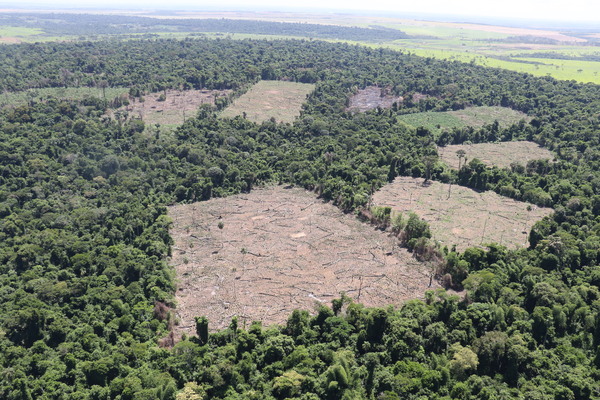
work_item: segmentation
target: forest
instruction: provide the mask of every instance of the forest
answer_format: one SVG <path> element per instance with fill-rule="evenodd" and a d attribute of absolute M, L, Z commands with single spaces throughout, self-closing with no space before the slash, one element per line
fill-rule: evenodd
<path fill-rule="evenodd" d="M 420 57 L 390 50 L 311 40 L 152 39 L 146 40 L 22 44 L 0 47 L 0 85 L 5 93 L 33 88 L 86 86 L 129 87 L 128 99 L 86 98 L 77 102 L 52 98 L 0 109 L 0 399 L 108 399 L 135 400 L 206 399 L 600 399 L 600 86 Z M 312 312 L 295 310 L 283 326 L 262 326 L 259 320 L 244 328 L 235 317 L 227 330 L 216 332 L 201 314 L 196 320 L 196 336 L 173 339 L 175 278 L 167 260 L 172 250 L 166 206 L 246 192 L 265 184 L 291 184 L 309 189 L 350 214 L 364 211 L 372 192 L 398 176 L 414 176 L 485 190 L 554 209 L 554 213 L 536 224 L 529 235 L 529 249 L 511 250 L 494 243 L 460 252 L 435 246 L 426 227 L 416 219 L 409 221 L 407 245 L 415 251 L 429 246 L 443 257 L 439 273 L 451 288 L 466 290 L 464 298 L 439 290 L 396 307 L 366 308 L 344 295 Z M 257 124 L 240 117 L 219 119 L 219 113 L 232 99 L 263 78 L 316 84 L 296 122 L 283 124 L 273 120 Z M 233 89 L 232 95 L 204 107 L 171 134 L 130 115 L 109 119 L 107 108 L 165 89 Z M 436 145 L 520 140 L 532 140 L 557 153 L 557 161 L 535 161 L 502 169 L 472 159 L 456 172 L 440 163 Z M 471 106 L 502 106 L 526 113 L 532 119 L 501 128 L 497 122 L 478 128 L 454 128 L 438 134 L 402 123 L 397 116 L 416 112 L 458 110 Z M 389 108 L 357 113 L 345 111 L 350 94 L 369 86 L 384 87 L 406 100 Z M 411 101 L 415 92 L 424 95 L 420 101 Z"/>

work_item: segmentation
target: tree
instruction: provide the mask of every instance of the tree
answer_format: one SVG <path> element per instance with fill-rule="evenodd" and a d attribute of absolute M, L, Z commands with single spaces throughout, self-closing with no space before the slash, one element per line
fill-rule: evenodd
<path fill-rule="evenodd" d="M 458 169 L 459 171 L 461 168 L 461 162 L 464 157 L 466 163 L 466 151 L 462 149 L 461 149 L 457 151 L 456 152 L 457 156 L 459 160 Z"/>
<path fill-rule="evenodd" d="M 449 364 L 450 370 L 457 380 L 461 381 L 465 379 L 469 372 L 476 372 L 479 362 L 477 354 L 467 347 L 464 347 L 459 344 L 452 345 L 451 350 L 454 354 L 452 359 Z"/>
<path fill-rule="evenodd" d="M 426 156 L 424 157 L 423 158 L 423 163 L 425 167 L 425 180 L 424 182 L 426 183 L 431 179 L 432 175 L 432 173 L 436 165 L 438 158 L 437 156 Z"/>
<path fill-rule="evenodd" d="M 204 317 L 197 317 L 195 318 L 196 326 L 196 333 L 200 344 L 203 345 L 207 344 L 209 335 L 208 332 L 208 320 L 207 318 L 203 316 Z"/>
<path fill-rule="evenodd" d="M 201 386 L 194 382 L 186 382 L 184 387 L 176 396 L 176 400 L 202 400 L 206 399 L 207 394 L 205 389 Z"/>
<path fill-rule="evenodd" d="M 301 386 L 306 377 L 293 370 L 291 370 L 286 372 L 282 375 L 274 379 L 273 388 L 273 393 L 277 398 L 282 399 L 296 397 L 300 394 Z"/>

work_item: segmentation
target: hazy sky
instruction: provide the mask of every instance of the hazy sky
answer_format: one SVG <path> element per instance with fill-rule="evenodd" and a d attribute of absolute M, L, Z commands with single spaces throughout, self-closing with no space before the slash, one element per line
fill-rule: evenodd
<path fill-rule="evenodd" d="M 388 11 L 414 13 L 426 13 L 496 17 L 504 18 L 509 17 L 531 19 L 545 19 L 579 21 L 598 21 L 600 26 L 600 0 L 409 0 L 380 0 L 376 1 L 354 0 L 307 0 L 286 2 L 279 0 L 254 0 L 246 2 L 238 0 L 221 0 L 217 1 L 197 0 L 91 0 L 38 0 L 4 1 L 0 0 L 0 7 L 5 3 L 22 4 L 27 3 L 49 7 L 55 7 L 59 4 L 69 5 L 75 7 L 117 7 L 121 8 L 129 6 L 137 8 L 191 8 L 198 9 L 204 7 L 216 8 L 221 7 L 230 9 L 237 7 L 248 9 L 254 6 L 271 9 L 274 11 L 292 7 L 323 9 Z"/>

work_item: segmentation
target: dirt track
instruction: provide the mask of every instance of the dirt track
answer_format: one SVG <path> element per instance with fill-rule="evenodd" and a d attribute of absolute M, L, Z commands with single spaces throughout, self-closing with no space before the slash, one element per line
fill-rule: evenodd
<path fill-rule="evenodd" d="M 187 205 L 180 205 L 169 208 L 169 214 L 175 223 L 171 233 L 175 241 L 172 262 L 178 274 L 177 313 L 180 320 L 177 333 L 194 333 L 194 316 L 208 316 L 211 330 L 225 328 L 236 314 L 242 326 L 254 320 L 262 320 L 264 324 L 284 323 L 294 309 L 306 309 L 312 312 L 318 302 L 328 304 L 342 292 L 367 306 L 399 305 L 407 299 L 422 298 L 430 283 L 430 271 L 426 265 L 418 262 L 405 250 L 398 247 L 394 238 L 359 221 L 352 215 L 345 215 L 339 209 L 316 198 L 314 194 L 297 188 L 289 189 L 278 187 L 255 190 L 251 193 Z M 434 280 L 431 288 L 439 287 Z"/>

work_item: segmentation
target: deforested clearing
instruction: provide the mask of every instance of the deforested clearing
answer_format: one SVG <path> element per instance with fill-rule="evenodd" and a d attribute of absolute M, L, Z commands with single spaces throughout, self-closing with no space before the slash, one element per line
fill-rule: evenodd
<path fill-rule="evenodd" d="M 451 247 L 455 244 L 459 251 L 472 246 L 483 246 L 488 243 L 498 243 L 511 248 L 523 248 L 528 246 L 528 235 L 534 223 L 552 212 L 552 209 L 540 207 L 501 196 L 491 191 L 479 192 L 460 186 L 431 181 L 426 182 L 421 178 L 399 177 L 373 195 L 373 203 L 378 206 L 390 206 L 394 211 L 405 213 L 412 211 L 430 224 L 433 238 L 443 246 Z"/>
<path fill-rule="evenodd" d="M 347 111 L 358 112 L 364 112 L 372 109 L 381 108 L 392 108 L 393 104 L 395 103 L 399 104 L 403 102 L 403 97 L 392 95 L 389 89 L 375 86 L 370 86 L 359 90 L 352 96 L 348 100 L 348 104 Z"/>
<path fill-rule="evenodd" d="M 515 141 L 511 142 L 489 143 L 453 145 L 438 148 L 438 152 L 443 162 L 454 169 L 458 169 L 460 161 L 462 166 L 465 162 L 465 157 L 467 163 L 471 160 L 477 158 L 487 165 L 503 168 L 512 166 L 511 164 L 516 163 L 525 167 L 530 160 L 545 159 L 553 160 L 555 157 L 553 153 L 547 149 L 533 142 L 527 141 Z M 463 160 L 459 160 L 459 150 L 464 152 L 462 159 Z"/>
<path fill-rule="evenodd" d="M 171 233 L 175 243 L 171 262 L 177 272 L 178 288 L 176 293 L 177 313 L 179 320 L 178 333 L 194 333 L 194 316 L 208 316 L 211 330 L 227 327 L 235 315 L 242 325 L 255 320 L 261 320 L 263 324 L 284 323 L 294 309 L 305 309 L 312 312 L 319 303 L 328 305 L 343 292 L 356 301 L 368 306 L 400 305 L 405 300 L 423 297 L 426 290 L 438 287 L 437 281 L 429 279 L 433 270 L 417 261 L 405 250 L 399 247 L 397 239 L 364 223 L 317 198 L 313 193 L 301 189 L 278 187 L 254 190 L 250 193 L 185 205 L 175 205 L 168 210 L 174 223 Z"/>
<path fill-rule="evenodd" d="M 175 125 L 180 125 L 187 119 L 195 117 L 199 107 L 203 104 L 213 104 L 217 98 L 227 96 L 232 90 L 166 90 L 160 92 L 148 94 L 144 96 L 143 101 L 137 98 L 133 98 L 128 105 L 120 108 L 120 110 L 128 112 L 130 117 L 142 119 L 146 124 Z"/>
<path fill-rule="evenodd" d="M 300 83 L 284 81 L 259 81 L 244 94 L 237 99 L 222 112 L 221 116 L 230 118 L 244 115 L 248 120 L 259 123 L 269 120 L 273 117 L 277 122 L 292 123 L 296 117 L 300 115 L 301 108 L 307 97 L 314 89 L 315 85 L 311 84 Z"/>

